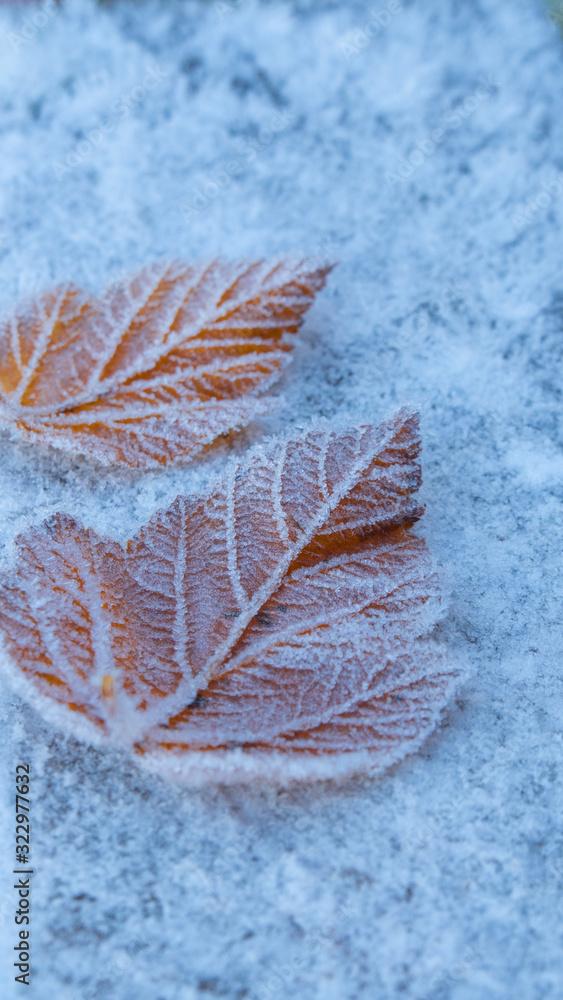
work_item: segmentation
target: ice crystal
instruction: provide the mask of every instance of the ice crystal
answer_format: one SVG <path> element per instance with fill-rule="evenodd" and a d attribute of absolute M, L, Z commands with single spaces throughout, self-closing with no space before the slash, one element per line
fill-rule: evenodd
<path fill-rule="evenodd" d="M 301 760 L 304 772 L 315 770 L 314 759 L 361 759 L 369 767 L 385 766 L 416 747 L 434 725 L 453 683 L 453 674 L 429 634 L 440 612 L 439 586 L 425 542 L 410 530 L 422 513 L 415 496 L 420 484 L 418 417 L 403 409 L 383 425 L 339 428 L 322 423 L 305 433 L 255 447 L 243 461 L 235 461 L 205 497 L 178 497 L 168 509 L 158 512 L 125 548 L 60 514 L 19 537 L 17 562 L 3 581 L 0 602 L 0 627 L 10 656 L 41 700 L 55 702 L 77 730 L 94 732 L 175 770 L 212 756 L 221 772 L 242 760 L 258 760 L 283 771 L 285 760 Z"/>
<path fill-rule="evenodd" d="M 244 425 L 267 408 L 259 395 L 279 378 L 307 309 L 324 284 L 329 268 L 308 269 L 303 265 L 259 263 L 239 264 L 216 261 L 208 265 L 154 264 L 131 279 L 113 286 L 99 299 L 69 285 L 42 294 L 0 324 L 0 418 L 24 438 L 92 456 L 102 462 L 148 468 L 195 455 L 221 434 Z"/>

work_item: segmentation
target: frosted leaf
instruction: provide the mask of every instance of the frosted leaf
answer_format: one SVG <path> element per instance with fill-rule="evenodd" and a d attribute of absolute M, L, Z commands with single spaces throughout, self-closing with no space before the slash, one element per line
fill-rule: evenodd
<path fill-rule="evenodd" d="M 416 748 L 437 721 L 456 676 L 429 635 L 440 612 L 439 586 L 425 542 L 409 530 L 422 512 L 415 499 L 420 480 L 417 414 L 403 409 L 384 425 L 338 429 L 323 424 L 301 435 L 255 447 L 243 462 L 234 462 L 206 497 L 180 497 L 166 510 L 157 512 L 125 549 L 61 516 L 19 537 L 17 564 L 4 580 L 0 600 L 0 627 L 10 657 L 27 679 L 27 689 L 58 706 L 76 730 L 134 748 L 148 764 L 190 780 L 199 775 L 225 780 L 236 774 L 331 774 L 351 769 L 383 767 Z"/>
<path fill-rule="evenodd" d="M 154 467 L 195 455 L 220 435 L 244 425 L 267 408 L 259 395 L 279 378 L 307 309 L 325 282 L 329 267 L 309 270 L 300 265 L 258 263 L 242 264 L 218 261 L 194 268 L 180 263 L 152 265 L 128 281 L 112 287 L 99 300 L 69 285 L 42 294 L 0 324 L 0 418 L 24 438 L 89 455 L 104 463 L 122 463 L 134 467 Z"/>

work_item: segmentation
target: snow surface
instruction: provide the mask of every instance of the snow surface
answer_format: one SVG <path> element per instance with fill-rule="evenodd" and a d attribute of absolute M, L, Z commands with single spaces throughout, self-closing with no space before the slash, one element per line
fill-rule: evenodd
<path fill-rule="evenodd" d="M 154 259 L 295 255 L 341 261 L 306 321 L 294 362 L 283 381 L 285 403 L 241 442 L 322 416 L 377 421 L 399 403 L 417 403 L 422 409 L 425 518 L 421 529 L 441 564 L 452 603 L 441 636 L 469 677 L 441 727 L 417 754 L 379 779 L 283 787 L 263 786 L 187 791 L 140 770 L 126 754 L 85 747 L 61 734 L 6 689 L 2 701 L 2 835 L 4 866 L 0 899 L 2 980 L 8 1000 L 25 988 L 10 983 L 15 930 L 11 864 L 14 820 L 11 769 L 16 760 L 32 762 L 34 895 L 32 1000 L 182 1000 L 298 998 L 302 1000 L 479 1000 L 560 998 L 563 978 L 561 772 L 561 337 L 563 298 L 560 258 L 563 43 L 538 0 L 433 0 L 373 7 L 387 25 L 378 32 L 368 5 L 321 2 L 128 3 L 101 9 L 87 0 L 68 0 L 33 33 L 30 6 L 1 10 L 0 307 L 8 309 L 18 296 L 69 278 L 96 289 Z M 123 540 L 178 493 L 198 489 L 225 460 L 221 452 L 202 465 L 141 474 L 106 470 L 85 461 L 15 443 L 2 436 L 1 544 L 7 560 L 17 531 L 59 509 Z"/>

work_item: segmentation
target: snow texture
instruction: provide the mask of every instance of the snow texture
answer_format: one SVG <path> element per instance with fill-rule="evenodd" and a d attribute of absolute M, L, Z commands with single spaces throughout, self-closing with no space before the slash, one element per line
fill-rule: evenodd
<path fill-rule="evenodd" d="M 27 995 L 38 1000 L 184 1000 L 297 998 L 301 1000 L 513 1000 L 559 1000 L 563 975 L 561 785 L 561 339 L 563 291 L 560 263 L 563 44 L 539 0 L 430 0 L 386 6 L 377 29 L 368 5 L 310 2 L 129 4 L 105 7 L 69 0 L 39 28 L 21 31 L 32 8 L 0 9 L 2 151 L 0 198 L 1 307 L 8 313 L 20 297 L 69 281 L 96 293 L 154 260 L 296 256 L 339 263 L 309 315 L 283 382 L 283 408 L 200 464 L 144 473 L 103 470 L 83 459 L 2 438 L 1 543 L 8 561 L 16 534 L 61 509 L 96 531 L 123 541 L 178 494 L 200 491 L 222 468 L 232 449 L 322 416 L 366 424 L 409 402 L 422 409 L 424 515 L 420 530 L 440 562 L 452 603 L 439 637 L 469 676 L 443 724 L 416 754 L 379 779 L 188 790 L 141 770 L 121 751 L 87 747 L 64 735 L 6 688 L 2 702 L 2 841 L 6 863 L 0 902 L 2 982 L 9 1000 L 24 989 L 11 983 L 14 931 L 12 765 L 25 759 L 33 766 L 33 980 Z"/>

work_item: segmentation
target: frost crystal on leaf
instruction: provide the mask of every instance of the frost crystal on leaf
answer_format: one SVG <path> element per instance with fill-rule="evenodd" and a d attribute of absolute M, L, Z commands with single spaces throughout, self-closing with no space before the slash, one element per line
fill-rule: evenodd
<path fill-rule="evenodd" d="M 10 657 L 42 700 L 55 702 L 75 728 L 135 749 L 148 764 L 184 777 L 266 774 L 327 775 L 355 768 L 383 768 L 416 748 L 435 724 L 453 686 L 454 673 L 429 635 L 440 613 L 439 585 L 424 541 L 409 530 L 423 513 L 415 498 L 420 484 L 418 420 L 415 413 L 403 409 L 383 425 L 336 429 L 324 423 L 301 435 L 255 447 L 243 462 L 234 462 L 207 496 L 178 498 L 167 510 L 157 512 L 125 549 L 61 514 L 19 537 L 16 566 L 3 581 L 0 603 L 0 627 Z"/>
<path fill-rule="evenodd" d="M 305 314 L 325 282 L 330 266 L 311 270 L 301 265 L 257 263 L 240 264 L 218 261 L 196 268 L 179 263 L 152 265 L 128 281 L 112 286 L 102 298 L 95 298 L 70 285 L 43 294 L 0 324 L 0 419 L 14 428 L 21 437 L 92 456 L 103 463 L 119 463 L 148 469 L 197 454 L 220 435 L 242 426 L 267 409 L 259 395 L 279 378 Z"/>

